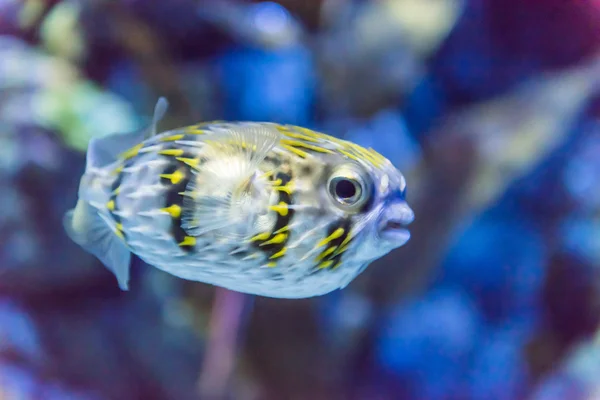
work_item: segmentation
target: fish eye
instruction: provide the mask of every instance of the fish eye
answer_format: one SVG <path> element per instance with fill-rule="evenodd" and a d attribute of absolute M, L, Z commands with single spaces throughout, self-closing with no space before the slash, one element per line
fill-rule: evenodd
<path fill-rule="evenodd" d="M 333 179 L 331 183 L 332 187 L 330 190 L 334 193 L 337 200 L 344 203 L 349 204 L 355 203 L 357 198 L 361 196 L 362 190 L 360 183 L 352 179 L 343 178 L 342 176 L 337 178 Z"/>
<path fill-rule="evenodd" d="M 353 169 L 345 168 L 334 173 L 329 180 L 328 188 L 329 194 L 338 206 L 346 211 L 357 211 L 365 204 L 369 197 L 369 193 L 366 181 L 359 172 Z"/>

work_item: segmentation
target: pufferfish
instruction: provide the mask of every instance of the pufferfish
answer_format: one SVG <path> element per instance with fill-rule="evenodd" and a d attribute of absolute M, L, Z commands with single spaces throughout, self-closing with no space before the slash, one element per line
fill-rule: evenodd
<path fill-rule="evenodd" d="M 64 227 L 72 240 L 97 258 L 115 275 L 121 290 L 128 290 L 130 263 L 132 253 L 150 265 L 183 279 L 202 282 L 245 293 L 278 298 L 301 298 L 322 295 L 345 287 L 372 262 L 407 242 L 410 235 L 407 227 L 415 216 L 405 200 L 406 181 L 388 159 L 373 150 L 301 127 L 263 122 L 207 122 L 157 134 L 157 125 L 167 111 L 168 102 L 161 97 L 156 104 L 151 125 L 139 131 L 91 139 L 86 156 L 86 168 L 80 182 L 77 205 L 64 216 Z"/>

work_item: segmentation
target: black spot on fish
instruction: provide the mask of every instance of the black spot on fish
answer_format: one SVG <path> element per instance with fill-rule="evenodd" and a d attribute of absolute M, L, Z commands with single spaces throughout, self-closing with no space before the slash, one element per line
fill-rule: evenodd
<path fill-rule="evenodd" d="M 122 228 L 122 218 L 118 215 L 119 207 L 119 189 L 121 185 L 125 175 L 125 169 L 131 166 L 133 163 L 132 158 L 124 161 L 116 177 L 111 186 L 111 193 L 108 204 L 112 204 L 112 210 L 110 209 L 108 210 L 109 214 L 113 221 L 117 224 L 118 230 L 125 241 L 127 238 L 126 234 Z"/>
<path fill-rule="evenodd" d="M 283 191 L 278 191 L 278 197 L 277 204 L 284 202 L 288 207 L 288 211 L 286 215 L 277 214 L 277 219 L 268 239 L 255 243 L 256 247 L 267 254 L 268 257 L 271 257 L 284 249 L 289 241 L 291 234 L 289 227 L 294 215 L 294 211 L 291 207 L 293 204 L 293 196 Z M 281 180 L 281 186 L 285 186 L 290 182 L 292 178 L 291 174 L 282 172 L 277 172 L 272 178 L 273 181 Z M 277 234 L 277 232 L 287 227 L 285 231 L 286 237 L 281 243 L 273 243 L 264 245 L 264 243 L 274 238 Z"/>
<path fill-rule="evenodd" d="M 162 175 L 169 175 L 181 170 L 184 176 L 180 181 L 174 184 L 169 178 L 161 178 L 162 183 L 169 185 L 165 197 L 165 208 L 175 205 L 181 207 L 181 214 L 177 217 L 173 217 L 170 232 L 175 242 L 178 244 L 182 243 L 188 235 L 182 226 L 182 218 L 184 214 L 192 211 L 184 208 L 184 197 L 181 193 L 185 192 L 188 185 L 193 176 L 192 167 L 172 156 L 163 156 L 170 161 L 167 167 L 163 170 Z M 179 245 L 185 251 L 190 252 L 194 250 L 194 245 Z M 193 158 L 195 155 L 185 152 L 179 157 L 186 158 Z"/>
<path fill-rule="evenodd" d="M 274 165 L 275 167 L 279 167 L 281 165 L 282 161 L 279 159 L 275 157 L 271 156 L 266 156 L 264 160 L 264 162 Z"/>
<path fill-rule="evenodd" d="M 300 174 L 304 177 L 311 176 L 314 172 L 314 167 L 308 164 L 306 164 L 301 167 Z"/>
<path fill-rule="evenodd" d="M 332 248 L 336 249 L 318 262 L 316 266 L 317 269 L 322 269 L 318 267 L 323 263 L 331 261 L 331 265 L 327 268 L 334 268 L 340 264 L 342 260 L 343 252 L 336 254 L 342 244 L 348 237 L 350 233 L 352 225 L 352 222 L 350 218 L 344 218 L 336 221 L 329 226 L 326 233 L 326 237 L 330 237 L 334 232 L 341 228 L 343 229 L 343 234 L 340 236 L 328 242 L 321 252 L 322 255 Z M 344 246 L 349 243 L 348 241 Z"/>

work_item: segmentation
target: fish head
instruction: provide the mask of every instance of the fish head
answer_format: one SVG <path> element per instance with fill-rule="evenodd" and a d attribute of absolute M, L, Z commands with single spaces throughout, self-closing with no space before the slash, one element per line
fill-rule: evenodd
<path fill-rule="evenodd" d="M 328 265 L 340 272 L 340 279 L 349 281 L 373 261 L 406 243 L 410 237 L 408 226 L 414 219 L 413 211 L 406 201 L 406 181 L 403 175 L 388 159 L 371 149 L 366 149 L 352 143 L 335 139 L 330 139 L 332 143 L 328 153 L 307 159 L 303 163 L 318 163 L 311 169 L 317 171 L 313 179 L 305 180 L 297 173 L 300 188 L 294 192 L 295 199 L 301 206 L 294 218 L 303 224 L 295 230 L 302 239 L 302 245 L 309 249 L 315 249 L 323 269 Z"/>
<path fill-rule="evenodd" d="M 348 244 L 355 261 L 366 263 L 370 262 L 405 244 L 411 236 L 407 226 L 414 220 L 414 214 L 406 199 L 406 182 L 403 174 L 386 159 L 380 156 L 377 163 L 372 159 L 361 159 L 357 160 L 339 157 L 332 167 L 323 187 L 328 203 L 329 213 L 349 222 L 352 238 Z M 363 150 L 372 154 L 373 150 Z"/>

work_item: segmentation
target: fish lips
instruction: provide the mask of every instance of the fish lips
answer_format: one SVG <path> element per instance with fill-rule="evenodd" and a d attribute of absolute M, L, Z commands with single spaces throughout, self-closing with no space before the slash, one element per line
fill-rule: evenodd
<path fill-rule="evenodd" d="M 380 239 L 384 240 L 396 246 L 400 246 L 407 242 L 410 238 L 410 233 L 407 227 L 414 219 L 414 213 L 406 202 L 396 202 L 387 206 L 380 219 L 379 227 L 378 231 Z"/>

